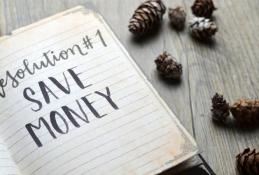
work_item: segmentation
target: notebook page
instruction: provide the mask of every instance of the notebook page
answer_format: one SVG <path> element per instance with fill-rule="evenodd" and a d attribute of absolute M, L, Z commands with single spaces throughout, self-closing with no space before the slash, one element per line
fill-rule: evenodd
<path fill-rule="evenodd" d="M 15 164 L 8 151 L 6 148 L 5 144 L 1 139 L 0 137 L 0 174 L 3 175 L 19 175 L 19 173 L 18 169 Z"/>
<path fill-rule="evenodd" d="M 85 10 L 80 6 L 32 25 L 16 31 L 13 35 L 0 43 L 0 82 L 1 86 L 0 132 L 14 161 L 22 174 L 34 175 L 53 174 L 57 175 L 102 174 L 153 174 L 160 172 L 189 158 L 197 152 L 196 144 L 186 131 L 181 126 L 176 118 L 152 88 L 100 16 L 90 10 Z"/>

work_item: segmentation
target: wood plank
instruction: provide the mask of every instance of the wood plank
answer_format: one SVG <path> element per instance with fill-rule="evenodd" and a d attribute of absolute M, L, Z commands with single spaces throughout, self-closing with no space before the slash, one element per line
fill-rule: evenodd
<path fill-rule="evenodd" d="M 217 0 L 216 2 L 218 9 L 215 15 L 215 20 L 219 27 L 219 31 L 215 39 L 215 42 L 209 45 L 199 43 L 195 41 L 186 40 L 186 44 L 189 49 L 187 53 L 188 60 L 190 81 L 192 106 L 196 139 L 203 150 L 203 154 L 218 174 L 235 174 L 235 155 L 248 146 L 258 148 L 259 138 L 259 130 L 242 130 L 230 124 L 226 126 L 219 126 L 212 122 L 210 118 L 210 111 L 211 103 L 210 99 L 216 91 L 225 94 L 226 98 L 231 102 L 242 96 L 254 98 L 258 98 L 259 78 L 258 74 L 259 62 L 258 58 L 259 52 L 258 48 L 259 46 L 258 37 L 256 37 L 256 26 L 259 27 L 259 22 L 258 9 L 259 11 L 258 1 L 250 1 L 248 2 L 240 0 L 225 1 Z M 189 0 L 187 4 L 190 4 Z"/>

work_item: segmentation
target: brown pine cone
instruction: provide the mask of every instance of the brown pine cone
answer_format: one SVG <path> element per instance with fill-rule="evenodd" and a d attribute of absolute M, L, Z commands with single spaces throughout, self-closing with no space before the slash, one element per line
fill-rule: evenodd
<path fill-rule="evenodd" d="M 155 61 L 157 68 L 158 72 L 163 76 L 167 78 L 179 79 L 181 77 L 182 73 L 182 66 L 179 62 L 178 64 L 171 55 L 170 53 L 164 52 L 163 54 L 159 55 Z"/>
<path fill-rule="evenodd" d="M 211 38 L 217 31 L 218 30 L 216 24 L 209 19 L 208 19 L 201 17 L 194 17 L 190 22 L 190 29 L 192 36 L 198 39 L 202 40 L 206 40 Z"/>
<path fill-rule="evenodd" d="M 259 99 L 255 100 L 247 99 L 240 99 L 234 103 L 230 108 L 230 110 L 233 116 L 238 123 L 242 125 L 255 125 L 259 123 Z"/>
<path fill-rule="evenodd" d="M 221 122 L 225 122 L 229 115 L 230 114 L 229 109 L 229 105 L 224 98 L 223 95 L 220 95 L 217 93 L 213 96 L 212 101 L 212 107 L 211 112 L 212 110 L 212 116 L 213 120 Z"/>
<path fill-rule="evenodd" d="M 251 150 L 249 149 L 251 148 L 247 148 L 241 153 L 236 156 L 237 164 L 237 168 L 241 174 L 246 175 L 259 175 L 259 152 L 255 152 L 257 151 L 255 149 Z"/>
<path fill-rule="evenodd" d="M 182 6 L 181 8 L 180 6 L 178 7 L 174 8 L 176 9 L 169 8 L 169 14 L 168 12 L 170 23 L 171 21 L 172 26 L 178 30 L 182 30 L 184 27 L 186 19 L 186 13 Z"/>
<path fill-rule="evenodd" d="M 129 28 L 129 31 L 136 35 L 143 35 L 150 31 L 159 24 L 162 19 L 164 14 L 166 10 L 166 8 L 162 1 L 163 0 L 148 0 L 140 5 L 135 11 L 131 19 L 130 20 L 128 28 Z"/>
<path fill-rule="evenodd" d="M 213 0 L 195 0 L 195 1 L 191 8 L 194 15 L 200 17 L 210 18 L 211 17 L 214 10 L 216 10 L 215 6 L 214 5 Z"/>

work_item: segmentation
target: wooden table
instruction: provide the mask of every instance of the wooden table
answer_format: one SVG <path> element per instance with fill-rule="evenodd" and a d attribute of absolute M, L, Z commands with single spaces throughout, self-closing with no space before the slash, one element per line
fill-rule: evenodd
<path fill-rule="evenodd" d="M 92 2 L 105 17 L 109 24 L 138 64 L 166 102 L 177 115 L 183 124 L 196 139 L 205 158 L 216 172 L 217 174 L 228 175 L 236 174 L 235 165 L 235 155 L 247 147 L 259 148 L 259 130 L 247 130 L 241 129 L 230 123 L 225 126 L 221 126 L 212 122 L 210 110 L 211 106 L 210 98 L 217 92 L 223 93 L 231 103 L 238 98 L 243 96 L 253 98 L 258 98 L 259 92 L 259 0 L 215 0 L 215 3 L 218 8 L 214 16 L 219 28 L 219 30 L 213 43 L 201 43 L 194 40 L 190 37 L 187 27 L 184 32 L 177 32 L 170 28 L 167 15 L 165 15 L 163 24 L 160 31 L 152 36 L 141 41 L 134 40 L 127 29 L 128 21 L 136 7 L 140 4 L 141 0 L 93 0 Z M 15 29 L 79 4 L 84 4 L 88 1 L 82 0 L 0 0 L 0 27 L 1 35 L 7 34 Z M 153 60 L 165 49 L 171 53 L 182 63 L 184 71 L 182 81 L 178 83 L 165 81 L 160 78 L 157 74 Z M 167 6 L 181 5 L 185 7 L 188 13 L 188 19 L 191 18 L 190 6 L 194 0 L 165 0 Z"/>

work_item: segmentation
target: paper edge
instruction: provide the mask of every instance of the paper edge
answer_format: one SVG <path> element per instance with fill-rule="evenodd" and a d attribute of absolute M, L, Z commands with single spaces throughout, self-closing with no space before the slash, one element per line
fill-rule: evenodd
<path fill-rule="evenodd" d="M 195 150 L 184 156 L 180 159 L 177 159 L 172 162 L 174 163 L 169 163 L 166 167 L 165 165 L 161 168 L 157 169 L 158 173 L 161 173 L 180 164 L 189 159 L 192 157 L 193 157 L 199 153 L 199 148 L 193 136 L 190 135 L 190 134 L 184 127 L 176 116 L 165 102 L 161 97 L 153 86 L 133 59 L 115 34 L 111 29 L 110 27 L 104 19 L 102 15 L 97 13 L 95 13 L 105 26 L 105 27 L 112 36 L 112 37 L 119 46 L 120 48 L 127 57 L 135 69 L 142 78 L 147 85 L 158 100 L 162 105 L 166 111 L 167 111 L 171 118 L 176 124 L 179 130 L 181 130 L 193 145 L 195 148 Z"/>
<path fill-rule="evenodd" d="M 160 173 L 173 167 L 185 161 L 198 154 L 199 150 L 198 146 L 194 139 L 190 134 L 183 126 L 179 120 L 169 107 L 161 97 L 153 86 L 149 81 L 133 59 L 120 41 L 107 23 L 101 14 L 95 12 L 95 10 L 89 9 L 82 5 L 79 5 L 51 16 L 45 18 L 33 23 L 14 30 L 12 31 L 10 35 L 5 35 L 0 37 L 0 42 L 6 40 L 19 34 L 32 29 L 39 26 L 43 25 L 48 22 L 73 13 L 82 11 L 85 16 L 87 12 L 92 11 L 96 16 L 98 20 L 100 20 L 114 40 L 128 59 L 132 65 L 155 96 L 159 102 L 164 108 L 171 118 L 176 124 L 179 130 L 181 130 L 185 136 L 186 136 L 196 149 L 188 154 L 187 154 L 180 159 L 177 159 L 172 162 L 174 163 L 168 163 L 166 166 L 165 164 L 161 167 L 157 169 L 158 173 Z"/>

